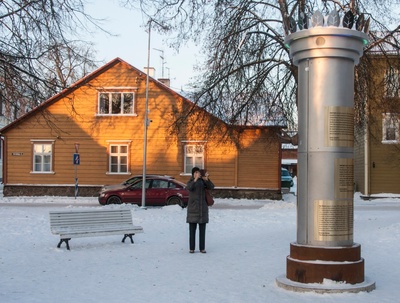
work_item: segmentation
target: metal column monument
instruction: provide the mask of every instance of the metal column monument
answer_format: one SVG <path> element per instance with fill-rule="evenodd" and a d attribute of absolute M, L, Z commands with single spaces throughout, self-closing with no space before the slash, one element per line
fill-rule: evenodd
<path fill-rule="evenodd" d="M 287 258 L 286 277 L 277 278 L 277 285 L 287 289 L 305 291 L 309 289 L 307 284 L 318 283 L 322 286 L 325 279 L 342 282 L 344 286 L 341 291 L 346 291 L 346 284 L 353 291 L 374 290 L 375 282 L 369 283 L 364 276 L 364 260 L 361 256 L 361 246 L 353 241 L 353 200 L 354 194 L 353 159 L 354 127 L 353 123 L 354 99 L 354 67 L 363 53 L 363 48 L 368 42 L 368 36 L 360 30 L 352 29 L 352 25 L 348 26 L 339 26 L 339 16 L 336 11 L 324 18 L 320 12 L 314 14 L 311 26 L 299 31 L 292 30 L 285 40 L 294 64 L 298 67 L 298 109 L 299 113 L 298 130 L 298 155 L 297 242 L 290 244 L 290 254 Z"/>

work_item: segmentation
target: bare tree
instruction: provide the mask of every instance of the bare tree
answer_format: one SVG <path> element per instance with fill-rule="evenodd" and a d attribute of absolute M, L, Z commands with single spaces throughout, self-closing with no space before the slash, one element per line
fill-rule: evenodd
<path fill-rule="evenodd" d="M 48 98 L 77 80 L 87 73 L 88 68 L 92 69 L 95 65 L 90 44 L 76 39 L 83 31 L 87 32 L 92 28 L 97 27 L 97 20 L 93 19 L 84 12 L 84 0 L 35 0 L 31 1 L 13 0 L 13 1 L 0 1 L 0 87 L 2 108 L 9 108 L 3 114 L 7 113 L 12 115 L 9 119 L 15 119 L 22 113 L 35 107 Z"/>
<path fill-rule="evenodd" d="M 167 25 L 176 33 L 175 39 L 169 43 L 177 48 L 188 40 L 192 40 L 202 45 L 207 58 L 205 64 L 201 67 L 202 75 L 192 83 L 194 90 L 193 101 L 229 124 L 256 125 L 267 123 L 285 124 L 290 128 L 296 128 L 297 69 L 292 63 L 283 39 L 291 32 L 291 25 L 301 29 L 307 26 L 306 18 L 310 19 L 313 12 L 319 10 L 325 15 L 334 9 L 342 15 L 351 10 L 355 23 L 362 18 L 369 21 L 371 44 L 364 49 L 366 53 L 388 40 L 399 31 L 399 27 L 391 28 L 398 24 L 398 11 L 394 10 L 396 0 L 373 1 L 369 0 L 352 0 L 348 1 L 332 0 L 299 0 L 295 1 L 283 0 L 267 0 L 263 1 L 241 0 L 228 1 L 182 0 L 178 1 L 172 0 L 127 0 L 126 3 L 140 6 L 142 10 L 150 19 L 155 20 L 160 24 Z M 357 71 L 357 92 L 363 94 L 362 86 L 368 74 L 364 66 Z M 400 48 L 398 39 L 392 39 L 391 43 L 394 48 Z M 363 102 L 364 95 L 356 96 L 356 102 Z M 360 103 L 356 108 L 363 109 Z"/>

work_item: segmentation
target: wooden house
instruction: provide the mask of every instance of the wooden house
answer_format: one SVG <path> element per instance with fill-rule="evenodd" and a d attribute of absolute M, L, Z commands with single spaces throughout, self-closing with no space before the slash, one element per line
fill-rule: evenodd
<path fill-rule="evenodd" d="M 278 135 L 280 128 L 271 126 L 255 127 L 230 127 L 217 118 L 197 107 L 190 101 L 159 81 L 149 77 L 148 87 L 146 74 L 120 59 L 116 58 L 77 82 L 12 123 L 0 130 L 4 145 L 3 179 L 5 196 L 18 195 L 59 195 L 74 196 L 75 185 L 79 188 L 79 196 L 96 196 L 102 185 L 119 183 L 136 174 L 142 174 L 146 158 L 146 174 L 166 174 L 186 183 L 191 174 L 191 167 L 196 166 L 208 169 L 211 178 L 217 187 L 215 194 L 224 197 L 266 197 L 279 199 L 281 194 L 280 182 L 281 146 Z M 145 119 L 146 99 L 148 111 L 147 138 L 145 142 Z"/>
<path fill-rule="evenodd" d="M 366 97 L 359 103 L 363 110 L 360 115 L 356 116 L 355 127 L 355 145 L 354 156 L 355 164 L 354 168 L 355 184 L 355 190 L 361 193 L 366 199 L 372 196 L 386 195 L 389 193 L 400 194 L 400 188 L 399 184 L 400 176 L 400 74 L 400 58 L 396 49 L 393 53 L 387 52 L 384 56 L 380 50 L 364 55 L 359 68 L 367 68 L 371 71 L 371 75 L 365 82 L 365 87 L 360 89 L 361 93 Z"/>

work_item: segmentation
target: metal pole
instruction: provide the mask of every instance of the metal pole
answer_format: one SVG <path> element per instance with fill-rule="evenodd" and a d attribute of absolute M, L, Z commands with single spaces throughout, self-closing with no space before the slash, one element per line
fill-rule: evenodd
<path fill-rule="evenodd" d="M 164 59 L 165 59 L 164 55 L 164 51 L 156 48 L 153 48 L 153 49 L 158 51 L 162 53 L 161 54 L 160 58 L 162 59 L 161 64 L 162 62 L 162 78 L 164 78 L 164 66 L 165 62 Z"/>
<path fill-rule="evenodd" d="M 75 199 L 77 198 L 78 192 L 78 185 L 77 170 L 77 166 L 75 163 L 74 167 L 75 173 L 75 187 L 74 191 Z"/>
<path fill-rule="evenodd" d="M 150 61 L 150 57 L 151 25 L 152 21 L 150 18 L 149 22 L 148 45 L 148 53 L 147 66 L 146 87 L 146 96 L 145 107 L 144 128 L 144 138 L 143 159 L 143 164 L 142 195 L 141 206 L 142 208 L 146 208 L 145 200 L 146 196 L 146 172 L 147 150 L 147 129 L 149 124 L 148 117 L 148 109 L 149 87 L 149 77 Z"/>
<path fill-rule="evenodd" d="M 75 143 L 74 146 L 75 146 L 74 163 L 74 170 L 75 184 L 75 188 L 74 192 L 75 198 L 76 199 L 78 195 L 78 180 L 77 171 L 77 167 L 80 163 L 79 148 L 79 143 Z"/>

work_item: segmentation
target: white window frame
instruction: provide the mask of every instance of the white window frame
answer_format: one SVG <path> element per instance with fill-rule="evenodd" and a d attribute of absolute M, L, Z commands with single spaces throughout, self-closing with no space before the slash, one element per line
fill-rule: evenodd
<path fill-rule="evenodd" d="M 104 88 L 98 91 L 97 104 L 97 115 L 100 116 L 137 116 L 135 110 L 136 92 L 137 88 L 129 87 L 122 87 L 120 88 Z M 112 100 L 114 95 L 120 95 L 120 101 L 121 103 L 119 107 L 119 112 L 113 112 L 113 104 Z M 131 107 L 129 112 L 124 112 L 125 98 L 127 93 L 132 95 Z M 101 97 L 103 94 L 108 95 L 108 110 L 106 111 L 103 110 L 103 105 L 101 101 Z"/>
<path fill-rule="evenodd" d="M 400 91 L 400 73 L 399 69 L 390 66 L 386 71 L 385 76 L 385 96 L 388 97 L 399 97 Z"/>
<path fill-rule="evenodd" d="M 31 140 L 32 148 L 32 169 L 31 173 L 38 174 L 54 174 L 53 168 L 54 140 Z M 37 157 L 40 157 L 41 160 L 40 163 L 37 163 Z M 48 161 L 44 161 L 46 157 L 49 157 Z M 41 147 L 39 152 L 36 147 Z M 46 164 L 49 167 L 46 170 Z M 38 164 L 41 166 L 37 169 Z"/>
<path fill-rule="evenodd" d="M 392 144 L 399 143 L 399 132 L 400 122 L 399 124 L 400 115 L 398 114 L 389 113 L 386 113 L 382 114 L 382 143 L 388 144 Z M 395 140 L 391 139 L 387 136 L 389 129 L 394 129 L 395 133 Z"/>
<path fill-rule="evenodd" d="M 196 166 L 200 168 L 200 169 L 204 168 L 205 158 L 205 146 L 204 142 L 187 142 L 184 146 L 184 175 L 191 175 L 191 172 L 192 168 Z M 189 158 L 191 159 L 190 163 L 188 163 Z"/>
<path fill-rule="evenodd" d="M 118 175 L 131 175 L 130 168 L 130 151 L 131 141 L 108 141 L 108 170 L 107 174 Z M 115 171 L 112 167 L 116 165 L 117 170 Z M 113 152 L 113 147 L 117 148 L 117 151 Z M 126 152 L 121 151 L 121 148 L 125 148 Z M 125 164 L 126 166 L 126 171 L 122 169 Z M 123 160 L 126 160 L 126 164 L 123 163 Z"/>

